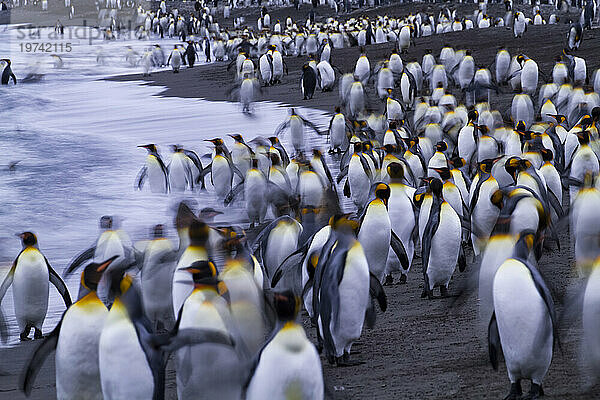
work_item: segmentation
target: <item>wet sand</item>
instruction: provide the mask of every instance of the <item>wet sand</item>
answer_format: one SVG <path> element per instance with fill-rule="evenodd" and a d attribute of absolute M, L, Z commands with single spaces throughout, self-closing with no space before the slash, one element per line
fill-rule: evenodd
<path fill-rule="evenodd" d="M 406 284 L 385 287 L 389 305 L 387 312 L 379 314 L 376 327 L 372 330 L 366 329 L 353 348 L 352 359 L 364 364 L 342 368 L 331 366 L 323 359 L 327 398 L 340 399 L 502 399 L 508 391 L 509 383 L 504 365 L 500 363 L 500 371 L 494 371 L 488 361 L 486 335 L 477 319 L 477 300 L 474 294 L 450 308 L 451 299 L 422 300 L 420 296 L 423 287 L 420 260 L 416 258 Z M 567 26 L 562 24 L 557 26 L 529 27 L 524 39 L 513 39 L 510 30 L 499 28 L 453 33 L 416 40 L 417 46 L 401 57 L 406 61 L 420 60 L 428 47 L 437 56 L 444 43 L 472 50 L 476 63 L 488 65 L 493 61 L 497 48 L 504 44 L 512 54 L 522 51 L 538 62 L 540 69 L 549 75 L 554 59 L 564 46 Z M 117 80 L 143 80 L 147 84 L 167 87 L 162 96 L 197 97 L 212 100 L 226 100 L 225 92 L 234 79 L 226 70 L 226 62 L 209 65 L 200 65 L 175 75 L 170 72 L 155 73 L 149 78 L 133 75 L 111 78 Z M 562 350 L 555 349 L 553 361 L 544 383 L 545 399 L 598 399 L 598 385 L 593 392 L 583 393 L 584 382 L 577 363 L 579 342 L 581 334 L 579 324 L 561 331 Z M 265 89 L 264 100 L 331 111 L 338 101 L 337 90 L 332 93 L 317 92 L 312 100 L 302 101 L 299 90 L 300 68 L 305 58 L 285 58 L 290 72 L 279 85 Z M 546 250 L 540 262 L 540 269 L 556 293 L 562 295 L 575 276 L 567 225 L 560 228 L 561 249 Z M 14 348 L 1 350 L 0 363 L 0 399 L 19 399 L 24 397 L 16 388 L 22 367 L 36 343 L 25 343 Z M 49 358 L 39 374 L 31 399 L 46 399 L 55 397 L 53 356 Z M 584 43 L 578 54 L 587 59 L 589 76 L 600 65 L 598 31 L 586 31 Z M 357 48 L 337 49 L 332 52 L 332 62 L 345 72 L 352 70 L 359 52 Z M 392 50 L 393 44 L 367 46 L 367 53 L 373 65 Z M 476 267 L 470 262 L 465 273 L 456 272 L 449 291 L 454 294 Z M 492 106 L 504 112 L 510 106 L 511 94 L 502 94 L 493 97 Z M 173 369 L 169 367 L 167 385 L 167 399 L 176 399 Z M 371 86 L 369 90 L 372 110 L 380 107 Z M 314 338 L 314 332 L 304 317 L 308 333 Z M 399 14 L 407 13 L 405 6 L 399 8 Z M 280 16 L 286 15 L 287 10 L 282 10 Z M 460 7 L 476 8 L 471 5 Z"/>

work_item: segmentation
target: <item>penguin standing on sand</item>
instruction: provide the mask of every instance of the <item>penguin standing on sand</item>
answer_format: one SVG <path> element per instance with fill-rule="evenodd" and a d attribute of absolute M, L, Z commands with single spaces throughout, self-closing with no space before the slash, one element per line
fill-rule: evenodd
<path fill-rule="evenodd" d="M 423 274 L 425 283 L 422 297 L 433 298 L 433 289 L 439 285 L 442 297 L 448 296 L 448 285 L 459 261 L 461 272 L 466 265 L 466 261 L 461 253 L 461 222 L 459 216 L 449 203 L 444 200 L 442 196 L 443 184 L 438 178 L 430 179 L 429 187 L 431 191 L 432 201 L 429 211 L 429 216 L 423 232 L 422 245 Z"/>
<path fill-rule="evenodd" d="M 69 292 L 64 282 L 51 266 L 46 258 L 39 249 L 36 236 L 30 232 L 25 232 L 18 235 L 22 241 L 23 248 L 14 261 L 0 288 L 0 303 L 12 283 L 13 287 L 13 301 L 15 314 L 20 331 L 20 341 L 30 340 L 28 336 L 33 327 L 35 331 L 34 339 L 42 339 L 42 325 L 46 316 L 48 305 L 49 281 L 55 286 L 61 295 L 67 308 L 71 306 L 72 302 Z"/>
<path fill-rule="evenodd" d="M 370 202 L 365 209 L 358 235 L 358 239 L 362 246 L 368 261 L 370 273 L 382 283 L 385 274 L 388 256 L 388 250 L 391 246 L 401 262 L 403 270 L 408 270 L 408 259 L 403 245 L 391 228 L 391 221 L 388 212 L 388 203 L 391 192 L 390 187 L 384 183 L 379 183 L 375 185 L 375 199 Z"/>
<path fill-rule="evenodd" d="M 17 84 L 17 80 L 11 68 L 11 60 L 9 59 L 2 59 L 0 62 L 4 62 L 5 66 L 2 73 L 0 83 L 3 85 L 8 85 L 11 78 L 13 80 L 13 84 L 16 85 Z"/>
<path fill-rule="evenodd" d="M 402 165 L 396 162 L 392 162 L 387 167 L 387 171 L 390 178 L 390 195 L 388 203 L 389 216 L 392 230 L 398 237 L 401 242 L 406 254 L 408 265 L 402 265 L 402 260 L 399 260 L 402 268 L 401 272 L 400 283 L 405 283 L 414 256 L 417 228 L 417 218 L 415 214 L 415 208 L 412 200 L 416 189 L 404 184 L 404 169 Z M 386 270 L 386 284 L 390 284 L 394 281 L 391 275 L 392 269 Z M 389 254 L 393 253 L 390 249 Z"/>
<path fill-rule="evenodd" d="M 507 399 L 522 398 L 521 379 L 527 379 L 533 381 L 527 398 L 536 399 L 543 396 L 542 382 L 551 364 L 554 341 L 558 339 L 555 311 L 551 294 L 537 268 L 528 261 L 530 252 L 535 242 L 535 235 L 531 232 L 523 232 L 515 246 L 513 257 L 505 261 L 498 269 L 495 275 L 493 285 L 493 294 L 494 312 L 489 323 L 488 338 L 490 360 L 495 370 L 498 366 L 498 352 L 502 349 L 511 385 L 510 392 Z"/>
<path fill-rule="evenodd" d="M 172 67 L 174 73 L 179 73 L 180 68 L 182 63 L 182 56 L 177 45 L 175 45 L 167 61 L 167 66 L 169 63 Z"/>
<path fill-rule="evenodd" d="M 56 350 L 55 362 L 56 376 L 56 397 L 60 399 L 72 399 L 83 398 L 95 400 L 103 400 L 100 378 L 98 355 L 98 346 L 102 329 L 108 310 L 99 298 L 96 292 L 102 274 L 118 256 L 113 257 L 101 263 L 91 263 L 84 268 L 81 277 L 81 286 L 77 302 L 68 308 L 55 328 L 44 340 L 34 352 L 22 375 L 21 389 L 28 397 L 33 387 L 34 381 L 46 358 L 52 351 Z"/>
<path fill-rule="evenodd" d="M 217 278 L 215 265 L 208 261 L 198 261 L 183 269 L 193 276 L 194 289 L 185 302 L 178 319 L 178 328 L 180 332 L 203 331 L 208 333 L 212 336 L 221 339 L 218 343 L 200 343 L 186 346 L 176 351 L 175 366 L 177 373 L 177 398 L 183 400 L 203 398 L 217 398 L 227 400 L 239 399 L 241 395 L 243 380 L 242 376 L 243 366 L 239 355 L 234 346 L 234 342 L 229 331 L 235 329 L 228 301 L 229 292 L 224 282 Z M 195 362 L 198 360 L 210 360 L 210 362 Z"/>
<path fill-rule="evenodd" d="M 150 189 L 153 193 L 166 193 L 169 191 L 168 170 L 159 153 L 155 144 L 139 145 L 138 147 L 145 148 L 148 152 L 145 165 L 139 172 L 136 182 L 136 187 L 140 190 L 142 189 L 145 179 L 148 178 Z"/>
<path fill-rule="evenodd" d="M 196 52 L 193 41 L 188 41 L 188 45 L 185 51 L 185 55 L 187 59 L 187 62 L 188 68 L 193 68 L 194 64 L 196 60 Z"/>
<path fill-rule="evenodd" d="M 251 400 L 294 398 L 303 399 L 324 399 L 324 385 L 321 364 L 317 350 L 307 337 L 302 325 L 296 322 L 300 304 L 298 300 L 290 290 L 274 294 L 274 302 L 277 319 L 276 327 L 270 338 L 256 358 L 256 368 L 251 373 L 248 388 L 246 392 L 246 399 Z"/>
<path fill-rule="evenodd" d="M 303 97 L 304 95 L 304 100 L 312 99 L 316 87 L 317 81 L 317 77 L 315 72 L 313 68 L 308 65 L 310 64 L 304 64 L 302 68 L 301 86 Z"/>
<path fill-rule="evenodd" d="M 376 297 L 383 312 L 387 307 L 387 299 L 378 279 L 370 274 L 368 262 L 363 249 L 355 236 L 356 222 L 341 218 L 335 225 L 329 239 L 323 247 L 316 266 L 313 279 L 313 321 L 318 324 L 318 332 L 323 341 L 326 357 L 331 364 L 335 363 L 339 366 L 351 365 L 349 358 L 352 345 L 360 336 L 366 318 L 371 327 L 374 323 L 374 310 L 369 295 Z"/>

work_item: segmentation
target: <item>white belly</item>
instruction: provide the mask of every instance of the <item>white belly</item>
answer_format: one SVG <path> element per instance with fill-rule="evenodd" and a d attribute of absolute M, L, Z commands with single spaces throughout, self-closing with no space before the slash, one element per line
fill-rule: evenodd
<path fill-rule="evenodd" d="M 431 247 L 427 269 L 427 273 L 429 281 L 430 291 L 437 285 L 442 286 L 447 286 L 456 267 L 460 248 L 461 238 L 461 226 L 459 218 L 456 213 L 448 203 L 443 203 L 440 213 L 440 222 L 437 230 L 431 242 Z"/>
<path fill-rule="evenodd" d="M 98 352 L 100 337 L 108 310 L 96 297 L 95 301 L 84 300 L 69 309 L 63 320 L 57 345 L 55 358 L 56 368 L 56 387 L 58 399 L 92 399 L 103 400 L 99 366 L 99 356 Z"/>
<path fill-rule="evenodd" d="M 545 304 L 534 284 L 529 271 L 524 265 L 514 259 L 510 259 L 501 265 L 495 276 L 493 286 L 493 299 L 500 338 L 510 380 L 514 383 L 518 378 L 531 379 L 536 383 L 540 384 L 548 369 L 552 356 L 552 323 Z"/>
<path fill-rule="evenodd" d="M 381 281 L 383 280 L 390 246 L 391 232 L 391 222 L 384 205 L 381 201 L 380 205 L 371 203 L 367 211 L 359 232 L 358 237 L 368 261 L 370 272 Z"/>
<path fill-rule="evenodd" d="M 121 310 L 115 310 L 114 304 L 106 320 L 100 337 L 99 348 L 99 363 L 103 397 L 107 400 L 134 399 L 152 399 L 154 385 L 151 371 L 138 339 L 134 326 Z"/>
<path fill-rule="evenodd" d="M 41 330 L 47 311 L 48 305 L 49 283 L 49 272 L 43 257 L 37 250 L 27 249 L 20 255 L 19 260 L 14 272 L 13 289 L 13 299 L 15 314 L 21 333 L 28 324 Z"/>

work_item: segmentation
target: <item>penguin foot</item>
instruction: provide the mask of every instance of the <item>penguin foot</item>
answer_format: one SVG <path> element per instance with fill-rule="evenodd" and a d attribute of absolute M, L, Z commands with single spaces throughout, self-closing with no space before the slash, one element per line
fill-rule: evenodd
<path fill-rule="evenodd" d="M 424 289 L 421 295 L 421 298 L 428 298 L 430 300 L 434 299 L 434 297 L 432 291 Z"/>
<path fill-rule="evenodd" d="M 532 382 L 530 390 L 528 394 L 522 397 L 521 396 L 521 400 L 533 400 L 538 399 L 543 396 L 545 395 L 541 386 L 537 384 Z"/>
<path fill-rule="evenodd" d="M 36 340 L 43 339 L 44 336 L 43 335 L 41 329 L 37 329 L 36 327 L 34 334 L 34 339 Z"/>
<path fill-rule="evenodd" d="M 386 275 L 385 281 L 383 285 L 385 286 L 389 286 L 393 285 L 393 278 L 391 274 L 387 274 L 389 275 Z"/>
<path fill-rule="evenodd" d="M 440 286 L 440 293 L 442 298 L 449 297 L 449 293 L 447 287 L 443 286 Z"/>
<path fill-rule="evenodd" d="M 32 340 L 28 337 L 31 330 L 31 326 L 27 324 L 24 330 L 20 335 L 20 341 L 29 341 Z"/>
<path fill-rule="evenodd" d="M 401 284 L 406 284 L 407 280 L 407 275 L 403 273 L 401 275 L 398 283 Z"/>
<path fill-rule="evenodd" d="M 522 392 L 520 381 L 515 382 L 517 383 L 511 383 L 511 388 L 509 394 L 503 399 L 506 400 L 518 400 L 521 398 Z"/>
<path fill-rule="evenodd" d="M 337 367 L 349 367 L 356 366 L 364 364 L 364 362 L 356 361 L 350 361 L 348 356 L 345 354 L 344 356 L 338 357 L 336 358 L 336 362 L 335 362 Z"/>

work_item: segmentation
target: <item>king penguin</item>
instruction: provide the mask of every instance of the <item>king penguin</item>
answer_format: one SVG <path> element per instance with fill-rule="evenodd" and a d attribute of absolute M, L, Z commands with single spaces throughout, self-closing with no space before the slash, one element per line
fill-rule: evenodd
<path fill-rule="evenodd" d="M 433 177 L 429 184 L 432 196 L 432 202 L 427 222 L 424 229 L 422 240 L 422 253 L 423 273 L 425 282 L 422 297 L 433 297 L 432 293 L 434 288 L 439 285 L 442 297 L 447 296 L 448 285 L 458 262 L 460 261 L 462 270 L 465 262 L 464 258 L 459 260 L 461 253 L 461 222 L 459 216 L 449 203 L 445 201 L 442 195 L 443 185 L 439 179 Z"/>
<path fill-rule="evenodd" d="M 543 396 L 542 383 L 551 363 L 554 341 L 558 339 L 556 335 L 557 329 L 553 300 L 549 290 L 536 267 L 528 261 L 530 252 L 535 242 L 534 234 L 530 232 L 523 232 L 516 244 L 512 258 L 508 259 L 498 269 L 493 280 L 493 294 L 494 312 L 490 320 L 488 337 L 490 358 L 493 368 L 498 369 L 498 354 L 501 348 L 504 356 L 511 386 L 507 399 L 518 399 L 522 396 L 521 379 L 527 379 L 533 381 L 527 398 L 536 399 Z"/>
<path fill-rule="evenodd" d="M 412 199 L 414 195 L 415 189 L 403 183 L 404 177 L 404 169 L 400 163 L 392 162 L 387 167 L 387 171 L 390 178 L 390 196 L 388 202 L 388 212 L 392 231 L 395 233 L 401 242 L 406 252 L 408 267 L 402 265 L 400 283 L 405 283 L 414 255 L 417 230 L 417 218 L 415 214 L 415 208 Z M 392 283 L 391 273 L 392 271 L 388 265 L 386 283 Z M 393 251 L 391 248 L 388 252 L 388 260 Z M 403 263 L 399 260 L 401 265 Z"/>
<path fill-rule="evenodd" d="M 307 337 L 302 325 L 296 322 L 300 304 L 299 299 L 295 297 L 291 291 L 285 291 L 274 294 L 274 304 L 277 317 L 277 325 L 269 340 L 257 357 L 257 364 L 250 378 L 246 396 L 246 400 L 279 399 L 318 400 L 324 399 L 324 386 L 321 363 L 317 350 Z"/>
<path fill-rule="evenodd" d="M 49 282 L 55 286 L 61 295 L 67 309 L 72 303 L 69 292 L 64 282 L 52 267 L 38 247 L 37 237 L 32 232 L 25 232 L 18 235 L 22 241 L 22 250 L 14 261 L 0 288 L 0 303 L 9 287 L 13 284 L 13 302 L 15 314 L 20 331 L 20 341 L 30 340 L 28 336 L 33 327 L 35 331 L 34 339 L 42 339 L 42 325 L 46 316 L 48 306 Z"/>
<path fill-rule="evenodd" d="M 65 400 L 88 399 L 99 400 L 103 399 L 100 377 L 98 347 L 102 328 L 109 311 L 96 294 L 97 286 L 104 271 L 118 256 L 113 257 L 101 263 L 91 263 L 85 267 L 82 273 L 80 291 L 78 300 L 63 314 L 61 319 L 55 328 L 44 340 L 34 352 L 22 375 L 21 388 L 26 396 L 30 395 L 36 377 L 46 358 L 52 351 L 56 350 L 55 360 L 56 380 L 56 398 Z"/>
<path fill-rule="evenodd" d="M 308 65 L 310 64 L 305 64 L 302 66 L 301 87 L 304 100 L 312 99 L 314 94 L 317 83 L 317 76 L 313 68 Z"/>
<path fill-rule="evenodd" d="M 148 153 L 144 167 L 140 171 L 136 183 L 136 187 L 140 190 L 142 189 L 145 179 L 148 179 L 151 191 L 155 193 L 167 193 L 169 189 L 168 170 L 159 153 L 155 144 L 147 144 L 138 146 L 146 149 Z"/>
<path fill-rule="evenodd" d="M 200 330 L 222 337 L 223 341 L 219 343 L 200 343 L 185 347 L 177 350 L 175 360 L 177 375 L 176 379 L 178 399 L 206 399 L 217 398 L 227 400 L 233 400 L 240 399 L 243 381 L 242 376 L 243 365 L 234 346 L 234 341 L 229 331 L 235 329 L 229 309 L 227 288 L 224 283 L 217 278 L 215 265 L 208 261 L 196 261 L 184 269 L 191 275 L 194 283 L 194 289 L 184 304 L 178 320 L 178 328 L 180 332 Z"/>

